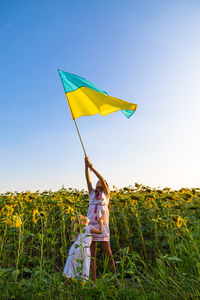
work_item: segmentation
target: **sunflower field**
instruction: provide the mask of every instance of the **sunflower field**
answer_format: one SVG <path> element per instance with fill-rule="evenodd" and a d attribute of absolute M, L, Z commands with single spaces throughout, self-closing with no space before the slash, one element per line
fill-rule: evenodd
<path fill-rule="evenodd" d="M 71 221 L 78 214 L 86 215 L 89 202 L 88 193 L 83 190 L 67 189 L 63 188 L 58 191 L 30 192 L 12 193 L 8 192 L 0 195 L 0 299 L 154 299 L 200 299 L 200 188 L 190 189 L 171 190 L 167 188 L 160 190 L 136 184 L 122 189 L 115 189 L 111 192 L 110 207 L 110 229 L 111 235 L 110 242 L 117 269 L 117 275 L 120 285 L 116 284 L 116 276 L 109 271 L 107 260 L 102 255 L 101 249 L 97 247 L 97 284 L 73 280 L 64 287 L 64 278 L 62 274 L 69 249 L 72 244 L 70 228 Z"/>

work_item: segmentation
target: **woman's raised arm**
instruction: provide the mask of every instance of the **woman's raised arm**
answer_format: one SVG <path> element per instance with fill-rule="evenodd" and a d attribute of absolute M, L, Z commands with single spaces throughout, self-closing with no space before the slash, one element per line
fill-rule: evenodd
<path fill-rule="evenodd" d="M 88 157 L 86 155 L 85 160 L 85 173 L 88 189 L 88 190 L 90 194 L 93 188 L 92 187 L 92 186 L 90 178 L 89 169 L 89 165 L 90 165 Z"/>
<path fill-rule="evenodd" d="M 100 173 L 98 173 L 98 171 L 93 168 L 92 164 L 89 165 L 90 168 L 93 172 L 98 178 L 101 182 L 103 186 L 103 188 L 105 192 L 109 197 L 110 193 L 110 192 L 108 187 L 104 179 Z"/>

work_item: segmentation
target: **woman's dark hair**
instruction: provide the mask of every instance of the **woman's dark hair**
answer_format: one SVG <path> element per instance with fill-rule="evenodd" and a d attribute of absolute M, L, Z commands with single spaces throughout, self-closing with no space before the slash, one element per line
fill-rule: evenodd
<path fill-rule="evenodd" d="M 104 179 L 105 184 L 106 183 L 108 190 L 109 188 L 109 186 L 106 180 Z M 96 187 L 95 190 L 96 192 Z M 99 179 L 99 181 L 100 181 L 100 180 Z"/>

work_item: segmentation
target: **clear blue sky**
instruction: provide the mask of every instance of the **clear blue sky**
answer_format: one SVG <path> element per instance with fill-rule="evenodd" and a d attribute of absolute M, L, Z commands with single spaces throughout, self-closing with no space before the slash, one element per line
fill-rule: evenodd
<path fill-rule="evenodd" d="M 195 187 L 199 185 L 200 174 L 200 141 L 199 137 L 200 121 L 200 2 L 191 0 L 187 1 L 113 0 L 105 1 L 61 1 L 44 0 L 4 1 L 0 0 L 0 39 L 1 43 L 0 62 L 0 167 L 0 192 L 19 190 L 56 189 L 62 187 L 86 188 L 82 149 L 67 104 L 64 92 L 57 72 L 58 68 L 84 77 L 113 96 L 138 104 L 138 109 L 134 116 L 129 120 L 120 112 L 103 117 L 99 116 L 83 117 L 77 120 L 89 157 L 94 165 L 104 176 L 110 185 L 121 187 L 131 185 L 137 182 L 154 187 Z"/>

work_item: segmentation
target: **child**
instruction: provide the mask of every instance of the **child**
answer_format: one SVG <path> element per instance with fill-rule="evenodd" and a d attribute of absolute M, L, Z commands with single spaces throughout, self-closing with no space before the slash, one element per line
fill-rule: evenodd
<path fill-rule="evenodd" d="M 73 238 L 76 239 L 70 249 L 66 263 L 64 269 L 64 276 L 68 278 L 75 278 L 80 277 L 88 281 L 89 276 L 90 266 L 91 255 L 90 250 L 90 246 L 92 241 L 92 237 L 91 233 L 101 234 L 103 230 L 103 221 L 102 217 L 99 221 L 98 229 L 91 226 L 87 226 L 90 220 L 86 217 L 79 215 L 73 221 L 71 225 L 71 229 L 73 232 Z"/>
<path fill-rule="evenodd" d="M 102 249 L 104 253 L 109 259 L 109 265 L 112 272 L 116 273 L 115 263 L 113 258 L 112 253 L 110 246 L 110 242 L 109 219 L 109 203 L 110 193 L 107 182 L 104 179 L 93 167 L 88 158 L 89 157 L 85 157 L 85 172 L 87 184 L 88 185 L 89 197 L 90 200 L 89 205 L 87 216 L 90 220 L 89 225 L 91 225 L 95 228 L 98 228 L 98 221 L 103 217 L 104 221 L 103 222 L 103 233 L 96 235 L 94 231 L 92 234 L 91 253 L 92 258 L 91 263 L 91 272 L 93 281 L 96 282 L 96 241 L 100 242 Z M 99 180 L 96 185 L 96 189 L 93 189 L 90 178 L 89 172 L 89 168 L 96 175 Z M 118 284 L 118 279 L 117 282 Z"/>

